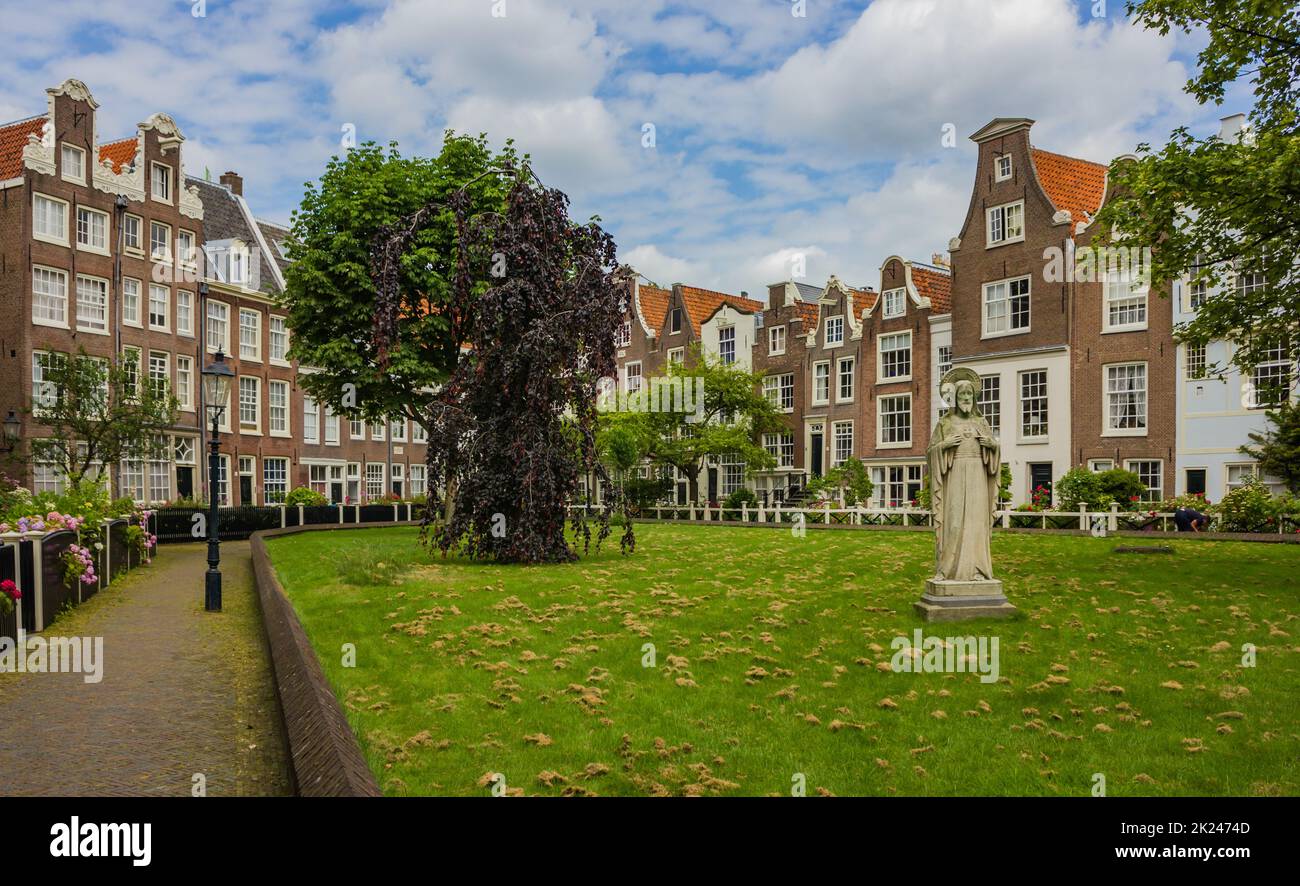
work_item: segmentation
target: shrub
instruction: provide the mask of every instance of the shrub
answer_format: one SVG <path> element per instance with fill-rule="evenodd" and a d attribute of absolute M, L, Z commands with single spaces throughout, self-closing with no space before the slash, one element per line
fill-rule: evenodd
<path fill-rule="evenodd" d="M 1135 510 L 1142 506 L 1141 497 L 1148 489 L 1135 472 L 1117 468 L 1102 472 L 1097 475 L 1102 493 L 1110 496 L 1111 500 L 1119 503 L 1121 509 Z"/>
<path fill-rule="evenodd" d="M 1078 510 L 1080 504 L 1085 503 L 1092 509 L 1098 509 L 1103 496 L 1109 497 L 1102 489 L 1098 473 L 1094 472 L 1083 466 L 1078 466 L 1071 469 L 1058 479 L 1055 489 L 1059 499 L 1061 510 L 1072 511 Z"/>
<path fill-rule="evenodd" d="M 329 504 L 329 499 L 323 494 L 309 487 L 299 486 L 293 489 L 286 495 L 283 503 L 287 506 L 321 506 Z"/>
<path fill-rule="evenodd" d="M 668 496 L 674 487 L 673 481 L 666 478 L 646 478 L 634 477 L 626 480 L 623 486 L 623 491 L 629 505 L 638 509 L 652 507 L 660 500 Z"/>
<path fill-rule="evenodd" d="M 1216 507 L 1220 520 L 1220 528 L 1225 531 L 1234 532 L 1264 532 L 1276 528 L 1276 506 L 1268 489 L 1255 477 L 1248 482 L 1229 492 Z"/>

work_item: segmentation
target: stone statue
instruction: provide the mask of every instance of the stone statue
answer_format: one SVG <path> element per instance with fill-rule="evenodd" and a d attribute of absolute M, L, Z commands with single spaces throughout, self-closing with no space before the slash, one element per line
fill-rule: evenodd
<path fill-rule="evenodd" d="M 990 548 L 991 532 L 997 507 L 1001 465 L 999 443 L 975 403 L 981 384 L 978 373 L 965 367 L 950 370 L 940 382 L 941 399 L 951 410 L 936 423 L 927 452 L 932 513 L 936 536 L 936 570 L 916 608 L 929 621 L 946 621 L 980 617 L 1007 617 L 1017 612 L 1004 596 L 1001 582 L 993 578 Z"/>

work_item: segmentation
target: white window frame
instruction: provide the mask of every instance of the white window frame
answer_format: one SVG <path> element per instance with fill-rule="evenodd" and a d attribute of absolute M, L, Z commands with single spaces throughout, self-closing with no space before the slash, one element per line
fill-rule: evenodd
<path fill-rule="evenodd" d="M 987 339 L 1029 333 L 1032 328 L 1032 278 L 1029 274 L 985 283 L 981 286 L 981 339 Z M 989 296 L 1001 286 L 1003 294 L 996 302 L 1004 303 L 1006 307 L 1005 321 L 1007 325 L 1004 330 L 994 331 L 990 329 L 990 317 L 989 308 L 996 301 Z M 1013 298 L 1020 298 L 1019 294 L 1014 297 L 1010 291 L 1013 284 L 1026 282 L 1026 290 L 1023 296 L 1026 302 L 1025 312 L 1025 326 L 1017 327 L 1012 325 L 1017 313 L 1013 309 Z"/>
<path fill-rule="evenodd" d="M 197 238 L 195 233 L 187 229 L 178 229 L 175 252 L 177 263 L 188 268 L 196 268 L 197 258 Z M 188 245 L 184 244 L 188 239 Z"/>
<path fill-rule="evenodd" d="M 837 315 L 824 318 L 823 331 L 823 340 L 824 346 L 829 347 L 843 344 L 844 340 L 844 319 L 842 315 Z M 833 341 L 831 335 L 832 324 L 833 320 L 837 335 Z"/>
<path fill-rule="evenodd" d="M 732 326 L 725 326 L 718 329 L 718 352 L 720 361 L 725 365 L 730 365 L 737 362 L 737 347 L 736 328 Z"/>
<path fill-rule="evenodd" d="M 396 443 L 404 443 L 408 441 L 407 426 L 407 421 L 405 417 L 398 417 L 400 418 L 390 419 L 389 426 L 391 440 Z"/>
<path fill-rule="evenodd" d="M 76 250 L 101 255 L 110 255 L 109 243 L 111 227 L 108 213 L 86 206 L 79 205 L 76 207 L 75 230 Z M 97 219 L 100 223 L 99 230 L 101 234 L 100 242 L 96 243 L 92 235 L 95 229 L 94 223 Z M 88 220 L 86 227 L 87 239 L 83 240 L 82 235 L 82 217 L 84 213 Z"/>
<path fill-rule="evenodd" d="M 667 353 L 667 358 L 669 363 L 672 364 L 680 365 L 684 363 L 685 348 L 672 348 Z"/>
<path fill-rule="evenodd" d="M 1012 178 L 1014 173 L 1014 164 L 1010 154 L 1005 153 L 994 156 L 994 170 L 995 174 L 994 178 L 995 182 L 999 182 L 1008 180 Z"/>
<path fill-rule="evenodd" d="M 124 277 L 122 281 L 122 315 L 124 325 L 139 328 L 143 328 L 142 309 L 144 288 L 141 280 L 134 278 Z M 133 313 L 127 309 L 133 299 L 134 309 Z M 128 298 L 128 294 L 134 297 Z"/>
<path fill-rule="evenodd" d="M 836 368 L 836 402 L 841 403 L 853 403 L 856 391 L 856 358 L 852 356 L 838 358 Z M 848 367 L 847 379 L 849 392 L 845 395 L 845 384 L 846 378 L 845 369 L 846 363 Z"/>
<path fill-rule="evenodd" d="M 176 290 L 176 330 L 177 334 L 192 338 L 194 334 L 194 323 L 196 296 L 194 292 L 187 290 Z M 182 301 L 186 302 L 188 321 L 182 325 Z"/>
<path fill-rule="evenodd" d="M 324 414 L 323 443 L 328 446 L 337 446 L 341 445 L 339 416 L 334 412 L 330 406 L 326 405 L 323 410 Z"/>
<path fill-rule="evenodd" d="M 351 440 L 364 440 L 366 437 L 366 423 L 364 419 L 356 418 L 349 419 L 349 431 Z"/>
<path fill-rule="evenodd" d="M 908 448 L 912 446 L 915 430 L 915 425 L 912 414 L 914 401 L 910 392 L 903 392 L 896 394 L 881 395 L 877 399 L 877 448 L 886 449 L 895 449 Z M 906 439 L 887 440 L 885 432 L 886 428 L 885 418 L 886 414 L 893 416 L 907 415 L 907 434 Z M 906 401 L 906 409 L 892 408 L 886 411 L 886 406 L 896 407 L 898 401 Z"/>
<path fill-rule="evenodd" d="M 150 350 L 143 357 L 145 364 L 145 381 L 154 389 L 156 394 L 165 394 L 170 393 L 171 383 L 171 361 L 169 352 L 157 350 Z M 164 387 L 159 392 L 155 386 L 160 383 Z M 160 367 L 160 371 L 155 372 L 155 367 Z"/>
<path fill-rule="evenodd" d="M 279 379 L 268 379 L 268 391 L 267 395 L 268 411 L 268 432 L 271 437 L 288 437 L 292 436 L 291 423 L 291 407 L 292 401 L 290 385 L 288 381 Z M 277 390 L 284 390 L 283 406 L 275 406 L 273 392 Z M 281 420 L 282 427 L 277 428 L 277 408 L 282 413 Z"/>
<path fill-rule="evenodd" d="M 1018 371 L 1016 378 L 1017 407 L 1017 439 L 1021 442 L 1045 441 L 1049 439 L 1051 426 L 1050 385 L 1050 374 L 1046 368 L 1037 368 Z M 1044 401 L 1043 413 L 1045 417 L 1043 423 L 1046 429 L 1042 434 L 1034 435 L 1026 434 L 1026 404 L 1028 399 Z M 1025 397 L 1025 376 L 1041 374 L 1043 378 L 1043 392 L 1041 396 Z"/>
<path fill-rule="evenodd" d="M 69 286 L 69 274 L 64 270 L 42 265 L 32 265 L 32 324 L 65 329 L 69 328 L 70 313 Z M 37 316 L 37 299 L 36 282 L 38 273 L 48 275 L 51 280 L 61 280 L 62 296 L 52 295 L 41 296 L 51 300 L 52 306 L 61 303 L 62 319 Z M 55 313 L 51 308 L 50 313 Z"/>
<path fill-rule="evenodd" d="M 985 228 L 986 234 L 986 248 L 994 248 L 1000 246 L 1025 241 L 1024 200 L 1018 200 L 986 208 Z M 1011 210 L 1016 210 L 1019 220 L 1019 226 L 1018 233 L 1014 236 L 1008 236 L 1008 218 L 1013 214 Z M 995 229 L 999 229 L 1002 234 L 1001 238 L 994 238 Z M 998 220 L 995 225 L 995 216 Z"/>
<path fill-rule="evenodd" d="M 169 332 L 171 327 L 171 291 L 170 287 L 162 284 L 150 283 L 148 293 L 147 319 L 149 329 L 158 331 Z M 162 292 L 165 296 L 163 303 L 164 312 L 163 317 L 164 322 L 160 324 L 154 323 L 154 312 L 153 308 L 155 291 Z"/>
<path fill-rule="evenodd" d="M 244 361 L 261 362 L 262 350 L 262 333 L 261 312 L 255 309 L 240 307 L 239 312 L 239 360 Z M 244 339 L 244 333 L 246 329 L 251 329 L 254 341 L 251 347 L 246 345 Z M 247 328 L 244 321 L 246 317 L 251 317 L 253 321 L 252 325 Z"/>
<path fill-rule="evenodd" d="M 1114 469 L 1114 460 L 1109 458 L 1100 458 L 1098 459 L 1089 459 L 1087 463 L 1088 470 L 1093 473 L 1100 473 Z"/>
<path fill-rule="evenodd" d="M 1208 350 L 1205 344 L 1198 345 L 1189 343 L 1183 346 L 1184 359 L 1183 363 L 1184 381 L 1198 381 L 1205 380 L 1208 363 Z"/>
<path fill-rule="evenodd" d="M 853 452 L 855 440 L 854 423 L 851 419 L 831 423 L 830 447 L 831 467 L 835 467 L 854 457 Z M 845 436 L 841 434 L 841 430 L 847 428 L 847 454 L 841 454 L 841 443 Z"/>
<path fill-rule="evenodd" d="M 318 444 L 320 440 L 320 407 L 316 400 L 309 396 L 303 396 L 303 427 L 302 434 L 304 443 Z"/>
<path fill-rule="evenodd" d="M 239 418 L 239 429 L 241 434 L 261 435 L 262 407 L 261 377 L 249 375 L 240 375 L 237 382 Z M 252 406 L 254 413 L 254 422 L 246 423 L 243 416 L 245 401 L 244 394 L 246 382 L 252 382 L 251 388 L 253 392 Z"/>
<path fill-rule="evenodd" d="M 155 162 L 150 163 L 149 186 L 149 193 L 152 200 L 170 205 L 174 203 L 175 179 L 173 166 L 163 163 Z M 158 173 L 161 169 L 165 174 L 161 182 L 163 187 L 159 187 L 160 183 Z"/>
<path fill-rule="evenodd" d="M 1147 483 L 1148 488 L 1141 498 L 1142 502 L 1161 502 L 1164 497 L 1164 479 L 1163 474 L 1164 460 L 1157 458 L 1132 458 L 1124 460 L 1124 469 L 1132 472 L 1141 476 L 1134 466 L 1140 463 L 1157 464 L 1155 476 L 1160 482 L 1154 487 Z M 1155 494 L 1151 495 L 1154 489 Z"/>
<path fill-rule="evenodd" d="M 831 362 L 827 360 L 813 363 L 811 401 L 812 405 L 828 405 L 830 401 L 831 377 Z M 825 397 L 818 397 L 819 370 L 825 370 Z"/>
<path fill-rule="evenodd" d="M 906 310 L 906 291 L 904 286 L 891 289 L 882 292 L 882 319 L 891 319 L 905 316 Z"/>
<path fill-rule="evenodd" d="M 284 366 L 290 365 L 287 355 L 290 348 L 290 335 L 287 317 L 282 315 L 269 315 L 268 324 L 268 361 L 271 365 Z M 282 337 L 284 342 L 282 352 L 283 356 L 277 357 L 275 344 L 277 336 Z M 277 323 L 280 328 L 277 332 Z"/>
<path fill-rule="evenodd" d="M 144 220 L 141 216 L 126 212 L 123 216 L 123 234 L 122 238 L 123 248 L 127 253 L 140 257 L 145 254 L 143 243 L 143 234 Z M 134 225 L 134 245 L 130 241 L 133 227 Z M 133 221 L 135 225 L 127 224 Z"/>
<path fill-rule="evenodd" d="M 172 227 L 167 223 L 155 220 L 150 220 L 150 238 L 149 257 L 152 262 L 164 264 L 171 264 L 173 260 Z M 164 233 L 161 238 L 155 237 L 155 227 Z"/>
<path fill-rule="evenodd" d="M 84 185 L 87 183 L 87 166 L 86 162 L 87 154 L 85 149 L 69 143 L 62 142 L 60 156 L 60 177 L 65 180 Z M 76 168 L 78 174 L 69 174 L 68 165 L 68 156 L 69 152 L 74 153 L 78 156 Z"/>
<path fill-rule="evenodd" d="M 1102 437 L 1139 437 L 1148 435 L 1150 404 L 1150 376 L 1147 361 L 1131 361 L 1119 363 L 1102 364 Z M 1141 414 L 1134 419 L 1141 425 L 1130 428 L 1116 427 L 1114 423 L 1117 416 L 1116 409 L 1112 407 L 1113 398 L 1121 397 L 1127 394 L 1135 394 L 1141 406 Z M 1113 390 L 1112 372 L 1137 368 L 1141 367 L 1142 388 L 1129 391 Z"/>
<path fill-rule="evenodd" d="M 289 490 L 290 484 L 289 458 L 279 456 L 265 456 L 262 460 L 262 495 L 264 504 L 277 504 L 283 501 Z M 275 478 L 276 488 L 273 490 L 272 481 L 269 469 L 273 464 L 279 466 L 283 476 Z M 284 488 L 278 488 L 282 482 Z"/>
<path fill-rule="evenodd" d="M 631 333 L 632 321 L 629 319 L 624 319 L 616 332 L 615 339 L 615 348 L 625 348 L 629 346 L 631 341 Z"/>
<path fill-rule="evenodd" d="M 99 335 L 109 336 L 109 324 L 110 302 L 109 293 L 110 287 L 108 279 L 85 274 L 77 274 L 75 283 L 76 295 L 76 331 Z M 102 296 L 102 301 L 99 305 L 100 321 L 99 326 L 83 321 L 82 285 L 83 281 L 96 287 Z"/>
<path fill-rule="evenodd" d="M 71 219 L 70 205 L 68 201 L 37 192 L 33 192 L 32 217 L 32 237 L 36 240 L 62 246 L 70 246 L 69 227 Z M 37 223 L 39 216 L 37 207 L 40 201 L 45 201 L 56 206 L 61 207 L 62 219 L 61 233 L 57 234 L 49 233 L 39 228 Z"/>
<path fill-rule="evenodd" d="M 180 409 L 189 412 L 195 411 L 193 392 L 193 360 L 192 356 L 177 354 L 176 359 L 176 376 L 175 391 Z"/>
<path fill-rule="evenodd" d="M 643 382 L 641 361 L 632 361 L 624 365 L 624 392 L 630 394 L 641 390 Z M 632 385 L 635 379 L 635 387 Z"/>
<path fill-rule="evenodd" d="M 1114 271 L 1105 271 L 1102 276 L 1102 334 L 1132 331 L 1140 331 L 1148 328 L 1149 318 L 1149 287 L 1145 285 L 1135 288 L 1129 281 L 1132 272 Z M 1140 313 L 1140 319 L 1125 323 L 1114 323 L 1111 318 L 1112 308 L 1123 311 L 1126 305 Z"/>
<path fill-rule="evenodd" d="M 204 344 L 206 352 L 214 354 L 220 349 L 225 355 L 230 355 L 230 319 L 231 307 L 228 303 L 209 298 L 205 301 L 204 310 Z M 222 309 L 225 318 L 221 320 L 224 336 L 215 348 L 212 343 L 212 337 L 216 320 L 212 315 L 213 309 Z"/>
<path fill-rule="evenodd" d="M 769 344 L 769 355 L 781 355 L 785 353 L 786 349 L 786 345 L 787 331 L 785 325 L 777 325 L 769 328 L 768 332 Z"/>
<path fill-rule="evenodd" d="M 912 345 L 912 334 L 910 329 L 893 333 L 883 333 L 877 337 L 877 384 L 888 384 L 906 382 L 912 380 L 914 368 L 914 357 Z M 892 354 L 906 351 L 908 366 L 907 373 L 902 375 L 886 375 L 885 352 Z M 905 347 L 885 347 L 886 340 L 905 340 Z"/>

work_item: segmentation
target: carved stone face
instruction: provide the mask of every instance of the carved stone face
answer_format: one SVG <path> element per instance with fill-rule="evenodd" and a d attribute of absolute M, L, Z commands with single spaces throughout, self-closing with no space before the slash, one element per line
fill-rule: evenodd
<path fill-rule="evenodd" d="M 967 417 L 973 413 L 975 401 L 975 397 L 973 387 L 969 381 L 961 381 L 957 383 L 955 392 L 957 408 L 960 415 Z"/>

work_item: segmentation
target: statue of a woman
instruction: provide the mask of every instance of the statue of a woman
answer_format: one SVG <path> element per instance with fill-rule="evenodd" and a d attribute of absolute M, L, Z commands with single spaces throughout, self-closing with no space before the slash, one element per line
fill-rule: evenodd
<path fill-rule="evenodd" d="M 1001 463 L 999 444 L 976 405 L 980 382 L 979 375 L 967 367 L 950 370 L 941 382 L 941 396 L 952 409 L 936 424 L 928 451 L 931 503 L 936 531 L 936 581 L 980 581 L 993 579 L 990 550 L 991 530 L 997 505 Z"/>

